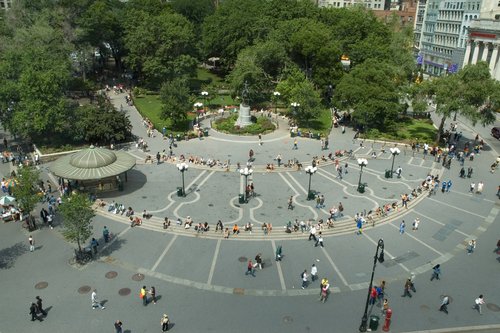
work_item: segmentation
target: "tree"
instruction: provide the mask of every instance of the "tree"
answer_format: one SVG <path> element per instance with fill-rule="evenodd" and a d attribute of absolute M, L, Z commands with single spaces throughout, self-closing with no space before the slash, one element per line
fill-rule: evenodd
<path fill-rule="evenodd" d="M 163 85 L 160 92 L 160 97 L 163 104 L 161 115 L 162 119 L 170 119 L 173 128 L 178 128 L 187 120 L 187 112 L 192 109 L 192 101 L 189 92 L 188 83 L 183 78 L 176 78 L 164 84 Z"/>
<path fill-rule="evenodd" d="M 62 233 L 65 239 L 70 242 L 77 243 L 79 252 L 82 252 L 81 245 L 89 239 L 92 234 L 93 225 L 91 225 L 92 219 L 95 215 L 94 211 L 92 208 L 92 203 L 86 194 L 82 193 L 72 193 L 67 199 L 59 208 L 63 217 L 63 229 Z"/>
<path fill-rule="evenodd" d="M 201 26 L 206 17 L 214 13 L 215 9 L 214 4 L 212 0 L 172 0 L 170 3 L 174 11 L 186 17 L 195 27 L 197 34 L 201 34 Z"/>
<path fill-rule="evenodd" d="M 35 207 L 39 202 L 40 198 L 37 192 L 38 185 L 39 181 L 39 171 L 35 168 L 31 166 L 24 166 L 20 168 L 19 167 L 16 179 L 16 184 L 13 188 L 13 194 L 17 201 L 19 208 L 24 212 L 22 213 L 28 215 L 28 222 L 31 229 L 33 227 L 31 214 Z"/>
<path fill-rule="evenodd" d="M 101 96 L 96 103 L 80 107 L 76 110 L 74 130 L 73 136 L 76 141 L 84 140 L 89 143 L 97 143 L 108 144 L 115 141 L 123 141 L 131 136 L 132 126 L 128 116 L 123 112 L 117 110 L 106 100 Z"/>
<path fill-rule="evenodd" d="M 336 88 L 335 97 L 336 104 L 345 110 L 352 110 L 352 116 L 356 123 L 366 128 L 375 128 L 382 131 L 393 131 L 398 115 L 402 108 L 400 102 L 399 82 L 398 71 L 394 66 L 371 59 L 357 66 L 348 74 L 343 76 Z"/>
<path fill-rule="evenodd" d="M 429 81 L 425 81 L 419 86 L 428 99 L 434 99 L 436 107 L 436 113 L 441 116 L 438 133 L 437 142 L 440 142 L 444 130 L 444 126 L 447 119 L 455 115 L 460 114 L 468 120 L 474 125 L 479 122 L 484 126 L 495 122 L 495 113 L 500 109 L 499 84 L 491 77 L 487 62 L 479 62 L 475 65 L 467 65 L 455 75 L 442 76 Z"/>
<path fill-rule="evenodd" d="M 163 82 L 171 80 L 177 77 L 191 77 L 195 75 L 197 62 L 194 56 L 196 52 L 195 37 L 192 24 L 183 16 L 165 9 L 164 11 L 156 15 L 138 11 L 134 11 L 127 16 L 131 21 L 126 24 L 125 44 L 129 52 L 125 60 L 132 70 L 136 71 L 150 88 L 158 89 Z"/>

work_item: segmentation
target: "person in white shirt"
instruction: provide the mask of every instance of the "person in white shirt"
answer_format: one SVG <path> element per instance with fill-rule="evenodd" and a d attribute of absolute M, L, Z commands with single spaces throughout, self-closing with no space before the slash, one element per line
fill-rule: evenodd
<path fill-rule="evenodd" d="M 302 274 L 302 289 L 305 289 L 307 286 L 308 279 L 307 270 L 303 270 L 305 271 Z"/>
<path fill-rule="evenodd" d="M 318 271 L 316 266 L 315 265 L 314 263 L 311 268 L 310 275 L 311 273 L 311 281 L 313 282 L 317 279 L 317 275 Z"/>
<path fill-rule="evenodd" d="M 105 307 L 101 305 L 101 304 L 98 300 L 97 293 L 96 289 L 94 289 L 91 295 L 92 308 L 94 309 L 98 307 L 102 309 L 105 309 Z"/>
<path fill-rule="evenodd" d="M 479 314 L 482 315 L 482 305 L 485 304 L 483 295 L 481 294 L 475 301 L 475 306 L 473 308 L 478 310 Z"/>

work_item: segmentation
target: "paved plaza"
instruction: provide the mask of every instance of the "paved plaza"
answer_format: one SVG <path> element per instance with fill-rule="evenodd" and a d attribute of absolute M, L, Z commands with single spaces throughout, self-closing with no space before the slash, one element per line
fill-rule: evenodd
<path fill-rule="evenodd" d="M 62 238 L 58 216 L 53 230 L 43 228 L 32 233 L 37 249 L 31 254 L 27 245 L 28 233 L 17 223 L 1 224 L 0 277 L 3 287 L 0 316 L 0 332 L 113 332 L 113 322 L 118 319 L 124 322 L 124 332 L 159 332 L 162 313 L 169 313 L 173 332 L 357 332 L 363 313 L 377 242 L 382 238 L 385 244 L 385 262 L 377 265 L 374 282 L 387 281 L 386 294 L 393 313 L 391 332 L 413 332 L 429 330 L 476 332 L 500 332 L 499 255 L 494 251 L 500 235 L 498 187 L 500 183 L 499 170 L 491 174 L 490 167 L 500 151 L 500 143 L 486 134 L 488 129 L 476 129 L 460 123 L 459 130 L 463 132 L 462 145 L 478 132 L 487 142 L 487 147 L 471 161 L 467 159 L 464 166 L 475 169 L 471 178 L 459 178 L 460 164 L 455 159 L 448 170 L 430 156 L 400 144 L 401 155 L 395 157 L 394 169 L 402 167 L 402 178 L 384 178 L 385 171 L 391 168 L 392 156 L 389 150 L 395 144 L 357 140 L 349 127 L 343 135 L 340 128 L 334 128 L 329 138 L 330 148 L 322 151 L 320 140 L 298 137 L 298 149 L 294 150 L 285 119 L 278 118 L 280 129 L 263 137 L 263 144 L 255 137 L 232 136 L 210 130 L 208 137 L 179 142 L 174 150 L 175 156 L 210 158 L 230 163 L 229 171 L 219 166 L 209 167 L 191 164 L 185 173 L 186 197 L 177 197 L 177 187 L 181 186 L 181 175 L 174 162 L 144 163 L 146 157 L 168 149 L 168 142 L 158 135 L 148 138 L 140 116 L 134 108 L 125 105 L 124 95 L 111 94 L 111 99 L 129 115 L 136 135 L 145 139 L 150 147 L 145 153 L 133 144 L 119 147 L 137 158 L 137 166 L 129 172 L 124 191 L 104 193 L 98 197 L 107 202 L 115 201 L 140 212 L 145 209 L 154 216 L 133 229 L 126 217 L 108 212 L 107 207 L 97 208 L 93 231 L 100 244 L 98 259 L 83 267 L 69 264 L 74 248 Z M 325 196 L 325 208 L 316 208 L 316 202 L 307 200 L 309 176 L 301 169 L 282 166 L 270 172 L 264 167 L 280 154 L 284 162 L 296 159 L 307 167 L 315 156 L 320 157 L 336 150 L 353 150 L 353 156 L 339 157 L 340 163 L 349 172 L 339 179 L 333 161 L 320 161 L 318 170 L 311 178 L 311 189 Z M 327 218 L 331 207 L 340 203 L 344 206 L 344 216 L 335 221 L 335 227 L 324 231 L 324 247 L 314 247 L 307 232 L 284 233 L 288 221 Z M 429 174 L 453 183 L 449 192 L 428 196 L 426 191 L 411 200 L 407 209 L 401 206 L 401 194 L 415 190 Z M 253 173 L 248 180 L 254 184 L 256 195 L 245 204 L 239 204 L 238 196 L 242 191 L 244 179 L 236 170 L 236 164 L 246 165 L 250 148 L 254 150 Z M 300 274 L 305 268 L 309 272 L 312 264 L 317 265 L 320 278 L 329 278 L 332 293 L 324 304 L 319 301 L 319 281 L 311 282 L 302 290 Z M 362 234 L 357 236 L 354 216 L 397 201 L 399 208 L 365 226 Z M 48 313 L 43 322 L 30 322 L 29 305 L 37 295 L 41 296 Z M 138 292 L 143 285 L 157 287 L 158 303 L 143 306 Z M 196 223 L 208 221 L 211 230 L 203 233 L 174 224 L 177 219 L 185 220 L 189 215 Z M 265 268 L 256 270 L 255 277 L 245 274 L 248 259 L 253 260 L 257 253 L 262 253 Z M 219 219 L 230 229 L 238 223 L 241 232 L 226 239 L 214 227 Z M 412 275 L 417 289 L 412 298 L 402 298 L 404 281 Z M 356 191 L 361 171 L 356 159 L 361 157 L 369 160 L 360 177 L 367 186 L 364 194 Z M 92 309 L 90 296 L 95 287 L 106 310 Z M 471 308 L 479 293 L 484 295 L 483 316 Z M 438 311 L 443 294 L 450 297 L 449 314 Z M 430 281 L 432 266 L 441 263 L 442 279 Z M 469 193 L 470 182 L 485 183 L 482 194 Z M 41 164 L 42 179 L 54 181 L 48 164 Z M 113 233 L 112 241 L 106 245 L 102 237 L 104 225 Z M 477 249 L 468 256 L 466 246 L 470 239 L 477 239 Z M 283 249 L 283 261 L 275 261 L 275 251 L 281 245 Z M 166 216 L 174 222 L 166 231 L 161 224 Z M 4 176 L 10 173 L 10 164 L 2 164 L 0 171 Z M 261 227 L 265 223 L 272 223 L 272 232 L 265 234 Z M 380 316 L 381 308 L 375 304 L 368 313 Z M 246 222 L 253 225 L 252 233 L 242 230 Z M 416 217 L 421 221 L 417 231 L 411 229 Z M 400 234 L 400 223 L 405 220 L 406 231 Z M 210 127 L 210 119 L 204 119 L 202 127 Z M 289 197 L 293 197 L 293 209 L 288 209 Z M 378 330 L 382 332 L 382 316 Z"/>

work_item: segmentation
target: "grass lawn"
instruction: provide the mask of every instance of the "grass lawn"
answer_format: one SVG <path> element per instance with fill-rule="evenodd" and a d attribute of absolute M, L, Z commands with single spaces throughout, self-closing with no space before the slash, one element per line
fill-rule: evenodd
<path fill-rule="evenodd" d="M 322 109 L 320 113 L 317 118 L 309 120 L 308 126 L 300 126 L 299 128 L 302 133 L 311 132 L 315 134 L 319 133 L 323 136 L 327 136 L 330 132 L 332 124 L 331 111 L 327 109 Z M 280 112 L 285 113 L 288 113 L 289 112 L 288 108 L 285 112 L 281 108 Z"/>
<path fill-rule="evenodd" d="M 416 141 L 431 143 L 435 141 L 437 133 L 437 130 L 429 119 L 417 119 L 407 118 L 398 123 L 398 129 L 396 133 L 382 133 L 376 130 L 371 130 L 364 134 L 365 138 L 369 139 L 390 140 L 401 141 L 409 143 Z"/>

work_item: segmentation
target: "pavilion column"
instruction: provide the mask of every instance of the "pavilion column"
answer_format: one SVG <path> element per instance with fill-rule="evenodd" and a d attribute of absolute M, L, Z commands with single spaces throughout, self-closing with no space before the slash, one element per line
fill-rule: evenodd
<path fill-rule="evenodd" d="M 481 60 L 482 61 L 486 62 L 487 61 L 487 57 L 489 52 L 489 44 L 491 43 L 483 43 L 483 52 Z"/>
<path fill-rule="evenodd" d="M 463 66 L 461 67 L 467 66 L 465 65 L 469 64 L 469 60 L 471 51 L 471 45 L 472 41 L 471 40 L 467 40 L 467 44 L 464 58 L 463 62 Z"/>
<path fill-rule="evenodd" d="M 475 45 L 473 53 L 472 60 L 471 64 L 476 64 L 478 59 L 479 51 L 479 42 L 477 41 L 476 40 Z"/>
<path fill-rule="evenodd" d="M 497 64 L 498 51 L 499 45 L 497 44 L 493 44 L 493 50 L 491 58 L 489 64 L 489 68 L 491 73 L 494 74 L 494 71 Z"/>

